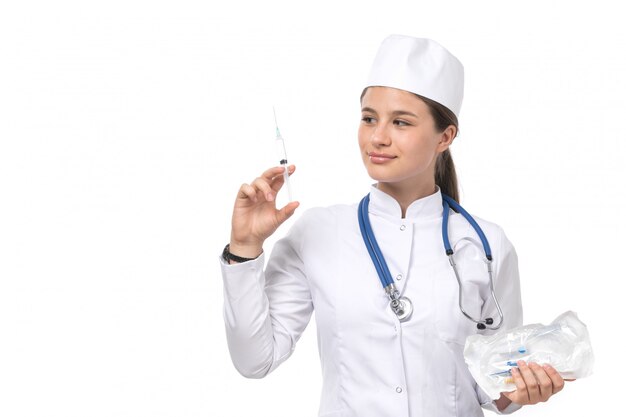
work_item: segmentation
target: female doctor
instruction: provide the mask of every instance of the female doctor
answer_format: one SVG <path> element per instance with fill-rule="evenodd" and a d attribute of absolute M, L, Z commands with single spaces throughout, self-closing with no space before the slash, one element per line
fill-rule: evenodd
<path fill-rule="evenodd" d="M 523 324 L 517 260 L 514 248 L 498 225 L 475 217 L 490 246 L 492 262 L 487 261 L 485 249 L 476 231 L 457 209 L 444 213 L 445 194 L 459 202 L 456 175 L 449 148 L 458 132 L 458 117 L 463 95 L 463 66 L 452 54 L 432 40 L 393 35 L 382 41 L 361 98 L 362 116 L 358 133 L 360 152 L 369 176 L 376 181 L 360 204 L 308 209 L 284 238 L 276 243 L 265 269 L 263 243 L 299 206 L 295 201 L 277 210 L 274 199 L 283 184 L 282 167 L 272 168 L 239 189 L 233 212 L 231 239 L 221 257 L 225 299 L 224 316 L 231 358 L 238 371 L 248 378 L 262 378 L 289 358 L 315 310 L 323 380 L 319 417 L 482 416 L 482 407 L 507 415 L 525 405 L 545 401 L 564 387 L 564 381 L 555 369 L 547 365 L 521 363 L 512 373 L 517 389 L 492 400 L 477 386 L 464 362 L 462 353 L 466 336 L 477 333 L 488 334 Z M 448 225 L 449 250 L 444 247 L 442 227 Z M 491 293 L 487 263 L 491 266 L 495 297 Z M 456 273 L 449 258 L 450 249 L 454 254 Z"/>

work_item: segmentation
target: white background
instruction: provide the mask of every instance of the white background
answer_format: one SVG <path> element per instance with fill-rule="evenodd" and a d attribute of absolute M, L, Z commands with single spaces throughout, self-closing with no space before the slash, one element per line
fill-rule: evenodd
<path fill-rule="evenodd" d="M 274 163 L 272 104 L 276 109 L 291 161 L 299 166 L 292 183 L 302 211 L 313 206 L 357 202 L 371 184 L 360 161 L 356 144 L 360 92 L 378 45 L 387 34 L 397 33 L 434 38 L 460 58 L 466 68 L 466 87 L 459 136 L 452 147 L 462 188 L 461 202 L 473 214 L 500 224 L 516 247 L 520 261 L 526 323 L 548 322 L 567 309 L 577 311 L 590 330 L 597 358 L 594 376 L 571 383 L 548 403 L 523 409 L 518 416 L 604 416 L 620 414 L 623 379 L 623 283 L 624 177 L 626 38 L 619 2 L 525 1 L 316 1 L 308 2 L 106 1 L 26 1 L 0 5 L 0 416 L 316 416 L 321 384 L 314 323 L 309 326 L 292 358 L 264 380 L 247 380 L 237 374 L 229 359 L 222 319 L 222 287 L 217 258 L 229 237 L 230 212 L 237 188 Z"/>

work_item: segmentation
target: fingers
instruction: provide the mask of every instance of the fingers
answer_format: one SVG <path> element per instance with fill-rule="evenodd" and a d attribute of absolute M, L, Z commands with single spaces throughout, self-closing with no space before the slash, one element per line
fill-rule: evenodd
<path fill-rule="evenodd" d="M 242 184 L 239 191 L 238 196 L 238 198 L 247 198 L 254 202 L 256 202 L 257 201 L 256 190 L 251 186 L 247 184 Z"/>
<path fill-rule="evenodd" d="M 553 381 L 544 368 L 536 363 L 530 363 L 529 366 L 533 373 L 537 382 L 539 390 L 539 401 L 543 402 L 547 401 L 549 397 L 555 393 L 553 385 Z"/>
<path fill-rule="evenodd" d="M 276 178 L 277 177 L 282 175 L 284 171 L 284 167 L 282 166 L 278 166 L 270 168 L 268 170 L 264 171 L 261 177 L 270 182 Z M 288 168 L 289 175 L 291 175 L 295 170 L 295 165 L 289 165 Z"/>
<path fill-rule="evenodd" d="M 551 396 L 563 389 L 564 385 L 564 381 L 556 369 L 549 365 L 545 365 L 541 366 L 535 363 L 528 364 L 524 361 L 518 361 L 518 368 L 512 368 L 511 373 L 517 390 L 509 393 L 502 393 L 512 401 L 519 404 L 534 404 L 547 401 Z"/>
<path fill-rule="evenodd" d="M 564 388 L 564 380 L 556 369 L 551 366 L 547 364 L 542 367 L 549 378 L 550 378 L 553 389 L 553 394 L 554 394 L 560 391 Z"/>
<path fill-rule="evenodd" d="M 518 368 L 511 368 L 511 374 L 513 378 L 513 381 L 516 387 L 516 391 L 504 393 L 510 400 L 518 404 L 529 404 L 529 400 L 527 388 L 526 384 Z"/>
<path fill-rule="evenodd" d="M 259 177 L 254 180 L 249 184 L 243 184 L 240 188 L 238 198 L 247 198 L 256 203 L 261 195 L 266 201 L 274 201 L 278 192 L 284 183 L 284 167 L 279 166 L 268 169 Z M 288 168 L 288 174 L 290 175 L 295 172 L 295 166 L 291 164 Z"/>
<path fill-rule="evenodd" d="M 537 404 L 540 400 L 540 392 L 538 383 L 533 372 L 526 363 L 525 361 L 518 361 L 518 366 L 519 372 L 524 381 L 525 384 L 529 402 L 529 404 Z"/>
<path fill-rule="evenodd" d="M 281 166 L 278 173 L 272 178 L 271 177 L 270 185 L 271 183 L 271 187 L 277 194 L 284 184 L 285 180 L 284 179 L 284 167 Z M 291 176 L 295 171 L 295 166 L 293 165 L 289 165 L 287 171 L 289 176 Z"/>
<path fill-rule="evenodd" d="M 281 224 L 294 214 L 295 211 L 299 205 L 299 202 L 295 201 L 289 203 L 280 210 L 279 210 L 277 214 L 277 218 L 280 224 Z"/>
<path fill-rule="evenodd" d="M 245 184 L 245 183 L 241 185 L 237 195 L 237 199 L 248 199 L 256 204 L 259 200 L 259 197 L 262 196 L 264 200 L 269 201 L 273 201 L 275 197 L 275 193 L 274 193 L 269 185 L 259 178 L 257 178 L 250 184 Z"/>
<path fill-rule="evenodd" d="M 274 201 L 276 194 L 269 183 L 263 177 L 259 177 L 254 180 L 250 185 L 258 192 L 268 201 Z"/>

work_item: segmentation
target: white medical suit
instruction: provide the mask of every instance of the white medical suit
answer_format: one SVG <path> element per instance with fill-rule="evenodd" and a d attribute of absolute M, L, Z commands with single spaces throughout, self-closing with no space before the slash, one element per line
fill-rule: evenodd
<path fill-rule="evenodd" d="M 481 406 L 495 411 L 495 405 L 476 384 L 469 372 L 462 355 L 466 336 L 480 332 L 474 323 L 463 316 L 458 305 L 458 285 L 444 248 L 442 238 L 442 200 L 440 191 L 411 203 L 402 219 L 400 205 L 390 196 L 372 186 L 369 213 L 373 231 L 399 291 L 413 302 L 414 310 L 410 320 L 401 323 L 389 307 L 389 302 L 361 236 L 356 204 L 310 209 L 297 220 L 285 238 L 277 241 L 264 272 L 264 255 L 253 261 L 230 265 L 222 261 L 225 299 L 224 316 L 230 353 L 236 369 L 246 377 L 261 379 L 291 355 L 313 312 L 315 316 L 323 379 L 319 417 L 414 417 L 483 416 Z M 499 319 L 490 294 L 484 251 L 474 230 L 462 215 L 450 211 L 449 234 L 463 284 L 463 307 L 472 316 Z M 474 216 L 488 238 L 493 254 L 494 285 L 505 318 L 503 330 L 523 324 L 516 251 L 500 227 Z M 515 411 L 520 407 L 512 403 L 503 413 Z M 300 415 L 313 415 L 304 410 Z"/>

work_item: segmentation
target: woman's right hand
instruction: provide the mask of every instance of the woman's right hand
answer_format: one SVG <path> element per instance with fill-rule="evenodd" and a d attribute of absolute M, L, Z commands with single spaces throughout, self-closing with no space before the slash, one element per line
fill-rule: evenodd
<path fill-rule="evenodd" d="M 239 256 L 247 258 L 255 258 L 261 254 L 264 241 L 275 232 L 277 228 L 293 214 L 299 205 L 297 201 L 291 202 L 279 210 L 276 207 L 276 196 L 284 183 L 284 167 L 278 166 L 267 170 L 250 184 L 243 184 L 240 188 L 236 198 L 233 213 L 230 246 L 230 252 Z M 295 166 L 291 165 L 287 168 L 290 176 L 295 170 Z"/>

